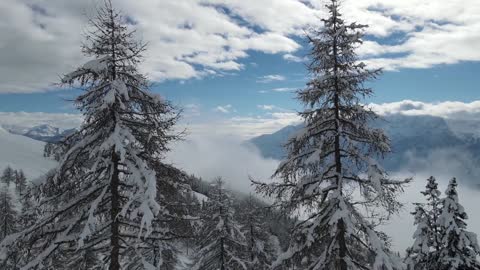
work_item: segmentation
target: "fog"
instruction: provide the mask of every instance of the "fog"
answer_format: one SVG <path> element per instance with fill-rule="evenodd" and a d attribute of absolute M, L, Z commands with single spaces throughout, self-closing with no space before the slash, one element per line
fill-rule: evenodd
<path fill-rule="evenodd" d="M 456 149 L 434 151 L 426 158 L 417 158 L 412 154 L 406 167 L 400 172 L 390 173 L 395 178 L 402 178 L 413 177 L 414 181 L 407 186 L 405 191 L 399 198 L 405 206 L 399 214 L 392 217 L 388 224 L 381 227 L 392 239 L 393 249 L 403 254 L 405 250 L 413 241 L 412 236 L 414 231 L 413 218 L 410 213 L 413 209 L 412 202 L 423 202 L 423 197 L 420 193 L 424 188 L 428 177 L 433 174 L 439 182 L 439 187 L 443 194 L 447 184 L 451 177 L 456 176 L 459 182 L 459 194 L 460 202 L 465 208 L 470 217 L 467 221 L 468 229 L 480 235 L 480 217 L 476 208 L 480 203 L 480 190 L 472 188 L 471 183 L 479 183 L 477 179 L 471 178 L 479 175 L 477 169 L 469 156 Z M 210 180 L 217 176 L 223 177 L 231 189 L 249 193 L 253 191 L 248 178 L 252 176 L 259 180 L 268 181 L 279 161 L 263 158 L 256 148 L 243 144 L 243 138 L 231 136 L 206 134 L 201 136 L 188 136 L 185 141 L 177 142 L 172 148 L 172 152 L 168 155 L 168 160 L 181 169 L 201 177 L 206 180 Z"/>
<path fill-rule="evenodd" d="M 249 175 L 257 179 L 267 181 L 273 173 L 278 163 L 276 160 L 263 158 L 257 149 L 252 146 L 244 144 L 241 137 L 209 134 L 207 135 L 188 136 L 186 140 L 174 143 L 172 150 L 167 160 L 187 172 L 201 177 L 205 180 L 209 181 L 218 176 L 222 177 L 230 188 L 247 193 L 254 191 L 250 184 Z"/>

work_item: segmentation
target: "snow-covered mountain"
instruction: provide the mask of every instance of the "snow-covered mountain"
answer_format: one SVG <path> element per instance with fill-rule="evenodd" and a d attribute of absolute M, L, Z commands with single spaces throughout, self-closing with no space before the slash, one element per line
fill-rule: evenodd
<path fill-rule="evenodd" d="M 30 128 L 26 128 L 14 126 L 4 126 L 9 132 L 14 134 L 21 135 L 31 138 L 35 140 L 46 142 L 57 142 L 62 138 L 72 133 L 76 129 L 69 129 L 63 130 L 57 127 L 52 126 L 47 124 L 44 124 L 36 126 Z"/>
<path fill-rule="evenodd" d="M 10 166 L 15 169 L 23 169 L 28 179 L 35 178 L 41 176 L 56 165 L 55 161 L 43 157 L 43 152 L 45 143 L 40 141 L 29 138 L 22 135 L 12 133 L 1 127 L 0 128 L 0 169 L 3 170 L 6 166 Z"/>
<path fill-rule="evenodd" d="M 480 131 L 475 132 L 473 128 L 463 129 L 466 124 L 462 121 L 448 120 L 438 117 L 425 115 L 421 116 L 411 116 L 396 114 L 384 117 L 382 120 L 376 121 L 373 125 L 384 129 L 391 139 L 392 153 L 386 156 L 382 162 L 384 167 L 390 171 L 408 170 L 413 172 L 429 168 L 434 172 L 440 170 L 454 169 L 462 172 L 462 176 L 480 184 L 480 169 L 477 168 L 480 163 L 480 139 L 478 135 Z M 291 135 L 301 128 L 298 126 L 287 126 L 272 134 L 267 134 L 252 138 L 249 142 L 257 147 L 264 157 L 280 160 L 286 155 L 283 146 Z M 472 123 L 467 126 L 480 126 L 480 120 Z"/>

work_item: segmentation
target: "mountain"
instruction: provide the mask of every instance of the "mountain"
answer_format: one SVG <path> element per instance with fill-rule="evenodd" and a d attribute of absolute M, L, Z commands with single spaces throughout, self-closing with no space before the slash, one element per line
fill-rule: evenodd
<path fill-rule="evenodd" d="M 29 128 L 24 128 L 13 126 L 4 127 L 11 133 L 28 137 L 35 140 L 46 142 L 57 142 L 64 137 L 69 135 L 75 131 L 75 129 L 62 130 L 59 128 L 47 124 L 43 124 Z"/>
<path fill-rule="evenodd" d="M 23 169 L 28 179 L 39 177 L 55 166 L 57 162 L 43 157 L 43 152 L 45 143 L 40 141 L 29 138 L 22 135 L 12 133 L 1 127 L 0 128 L 0 170 L 3 170 L 6 166 L 10 166 L 15 169 Z"/>
<path fill-rule="evenodd" d="M 392 153 L 386 156 L 383 161 L 383 165 L 386 169 L 395 171 L 411 165 L 412 156 L 418 159 L 423 158 L 427 158 L 438 150 L 453 149 L 461 155 L 468 153 L 475 161 L 480 161 L 480 138 L 470 128 L 467 132 L 461 128 L 467 125 L 463 122 L 451 120 L 446 120 L 439 117 L 423 115 L 417 116 L 412 116 L 397 114 L 393 115 L 389 115 L 380 120 L 375 121 L 372 126 L 384 129 L 391 140 Z M 289 137 L 301 128 L 301 125 L 297 126 L 287 126 L 274 133 L 263 135 L 250 139 L 249 142 L 257 147 L 264 157 L 280 160 L 285 156 L 285 150 L 282 145 L 287 142 Z M 475 125 L 480 126 L 480 121 L 477 121 Z M 458 159 L 458 157 L 452 156 L 451 159 Z M 467 124 L 472 127 L 473 123 L 470 122 Z"/>

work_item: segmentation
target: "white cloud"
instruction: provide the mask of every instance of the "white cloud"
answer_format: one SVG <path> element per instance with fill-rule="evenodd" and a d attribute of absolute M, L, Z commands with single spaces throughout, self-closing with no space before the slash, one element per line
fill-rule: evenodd
<path fill-rule="evenodd" d="M 276 81 L 284 81 L 286 78 L 284 76 L 277 74 L 270 74 L 272 75 L 267 75 L 259 77 L 257 81 L 257 82 L 262 83 L 268 83 Z"/>
<path fill-rule="evenodd" d="M 372 109 L 381 115 L 394 114 L 398 113 L 408 115 L 429 115 L 441 117 L 449 119 L 459 119 L 464 120 L 473 119 L 480 119 L 480 101 L 464 102 L 454 101 L 450 101 L 431 103 L 408 100 L 402 100 L 404 101 L 378 104 L 368 104 Z"/>
<path fill-rule="evenodd" d="M 56 113 L 34 112 L 0 112 L 0 126 L 14 127 L 21 128 L 29 128 L 40 125 L 46 124 L 64 129 L 68 129 L 75 128 L 79 127 L 83 120 L 83 116 L 80 114 Z"/>
<path fill-rule="evenodd" d="M 274 105 L 257 105 L 257 108 L 264 110 L 266 110 L 270 111 L 276 108 L 276 106 Z"/>
<path fill-rule="evenodd" d="M 298 88 L 282 87 L 280 88 L 276 88 L 272 89 L 272 91 L 277 92 L 290 92 L 295 90 Z"/>
<path fill-rule="evenodd" d="M 136 22 L 139 38 L 150 43 L 142 69 L 153 80 L 197 78 L 228 71 L 235 71 L 245 68 L 238 60 L 248 57 L 248 51 L 253 50 L 271 54 L 280 52 L 286 60 L 297 61 L 303 59 L 293 54 L 301 46 L 294 40 L 312 26 L 321 25 L 320 18 L 325 16 L 324 1 L 312 0 L 194 0 L 190 1 L 118 0 L 114 4 Z M 394 41 L 384 44 L 368 41 L 358 51 L 372 67 L 383 67 L 387 69 L 414 68 L 425 68 L 440 64 L 450 64 L 462 61 L 480 61 L 480 2 L 476 0 L 432 0 L 420 2 L 415 0 L 393 1 L 371 0 L 345 0 L 341 9 L 347 21 L 356 21 L 370 25 L 366 33 Z M 2 35 L 0 42 L 0 93 L 41 91 L 51 88 L 61 74 L 69 71 L 84 60 L 79 47 L 86 24 L 85 14 L 92 15 L 99 2 L 94 0 L 83 1 L 43 0 L 2 0 L 0 4 L 0 31 Z M 228 9 L 230 13 L 224 12 L 222 8 Z"/>
<path fill-rule="evenodd" d="M 292 54 L 285 54 L 281 57 L 284 57 L 282 58 L 288 61 L 295 62 L 303 62 L 309 59 L 306 57 L 299 57 Z"/>
<path fill-rule="evenodd" d="M 210 134 L 211 130 L 215 130 L 218 135 L 239 137 L 245 139 L 264 134 L 272 133 L 286 126 L 300 123 L 301 120 L 297 113 L 293 112 L 282 112 L 270 112 L 261 116 L 238 116 L 229 118 L 203 119 L 203 122 L 198 122 L 185 125 L 190 134 L 197 134 L 201 135 L 206 134 Z"/>
<path fill-rule="evenodd" d="M 168 161 L 190 173 L 200 176 L 205 180 L 209 181 L 218 176 L 222 177 L 230 188 L 247 193 L 254 191 L 249 182 L 249 175 L 253 176 L 258 179 L 266 180 L 270 177 L 277 166 L 278 162 L 274 160 L 262 158 L 257 149 L 245 145 L 242 137 L 219 135 L 216 131 L 215 126 L 211 126 L 208 133 L 189 136 L 183 141 L 178 142 L 173 145 L 172 152 L 168 154 Z"/>
<path fill-rule="evenodd" d="M 114 2 L 117 8 L 125 12 L 137 25 L 139 38 L 149 43 L 142 68 L 152 80 L 199 78 L 220 71 L 235 71 L 244 67 L 237 60 L 247 57 L 247 50 L 254 50 L 266 53 L 285 53 L 297 50 L 300 46 L 286 34 L 269 29 L 260 33 L 254 31 L 252 25 L 242 24 L 217 8 L 209 1 L 166 1 L 144 0 L 135 1 L 119 0 Z M 83 14 L 93 15 L 95 6 L 101 5 L 98 1 L 26 0 L 6 0 L 0 2 L 0 30 L 2 37 L 0 44 L 0 93 L 43 91 L 59 80 L 59 75 L 67 72 L 79 65 L 85 60 L 80 51 L 80 46 L 87 19 Z"/>
<path fill-rule="evenodd" d="M 234 107 L 230 104 L 226 104 L 228 105 L 219 106 L 215 107 L 214 110 L 216 112 L 224 113 L 226 114 L 232 112 L 233 108 Z"/>

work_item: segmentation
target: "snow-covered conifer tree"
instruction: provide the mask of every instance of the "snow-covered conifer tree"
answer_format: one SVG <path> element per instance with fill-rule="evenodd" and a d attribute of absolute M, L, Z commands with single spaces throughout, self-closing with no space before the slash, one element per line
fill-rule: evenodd
<path fill-rule="evenodd" d="M 198 239 L 199 249 L 196 254 L 195 258 L 195 262 L 191 269 L 198 270 L 225 270 L 229 269 L 246 270 L 248 265 L 246 255 L 245 237 L 241 231 L 241 226 L 234 218 L 234 213 L 230 196 L 224 188 L 224 184 L 222 179 L 218 178 L 209 193 L 209 199 L 206 204 L 203 215 L 204 221 L 199 234 Z"/>
<path fill-rule="evenodd" d="M 0 262 L 2 251 L 9 250 L 15 241 L 24 243 L 34 253 L 23 269 L 51 269 L 49 264 L 60 261 L 73 261 L 93 250 L 111 270 L 122 269 L 133 262 L 138 262 L 134 269 L 150 269 L 156 266 L 145 256 L 163 241 L 172 237 L 163 228 L 166 222 L 156 217 L 165 215 L 170 216 L 158 191 L 159 182 L 164 181 L 157 177 L 156 169 L 168 148 L 168 142 L 178 137 L 170 132 L 178 117 L 166 101 L 149 91 L 149 85 L 145 77 L 139 73 L 138 68 L 145 45 L 135 40 L 135 32 L 130 30 L 124 18 L 113 9 L 110 1 L 106 1 L 105 5 L 98 10 L 98 15 L 91 20 L 92 29 L 87 36 L 82 51 L 93 59 L 62 78 L 63 83 L 84 89 L 84 93 L 77 97 L 75 103 L 84 116 L 84 122 L 78 131 L 62 141 L 63 155 L 56 170 L 38 189 L 42 192 L 37 206 L 41 215 L 33 225 L 0 244 Z"/>
<path fill-rule="evenodd" d="M 415 222 L 417 228 L 414 234 L 414 243 L 407 251 L 407 257 L 406 262 L 410 269 L 423 270 L 434 270 L 438 269 L 439 252 L 442 233 L 440 226 L 438 226 L 438 218 L 441 211 L 440 196 L 440 192 L 435 178 L 432 175 L 427 181 L 426 190 L 421 192 L 426 198 L 427 204 L 416 203 L 416 207 L 413 213 Z"/>
<path fill-rule="evenodd" d="M 457 183 L 454 177 L 449 183 L 448 187 L 445 193 L 446 197 L 441 200 L 442 208 L 441 213 L 438 219 L 438 224 L 443 232 L 440 243 L 441 247 L 439 251 L 439 265 L 437 269 L 442 270 L 476 270 L 480 269 L 480 264 L 477 259 L 480 254 L 480 248 L 478 244 L 477 235 L 466 230 L 467 226 L 466 221 L 468 217 L 463 207 L 459 202 L 457 190 Z"/>
<path fill-rule="evenodd" d="M 386 248 L 384 242 L 375 229 L 376 225 L 386 217 L 379 218 L 380 211 L 390 214 L 396 212 L 401 205 L 396 199 L 397 193 L 402 191 L 402 185 L 408 181 L 391 180 L 375 159 L 390 151 L 389 140 L 382 130 L 369 127 L 376 114 L 361 103 L 363 98 L 372 95 L 372 90 L 364 83 L 380 74 L 380 70 L 367 70 L 365 64 L 358 61 L 355 50 L 361 42 L 362 30 L 367 26 L 354 23 L 347 23 L 341 18 L 339 0 L 331 0 L 327 7 L 330 16 L 323 20 L 324 26 L 309 36 L 309 41 L 312 47 L 309 69 L 311 76 L 306 88 L 297 92 L 297 97 L 307 108 L 299 114 L 304 120 L 304 128 L 287 142 L 288 156 L 279 166 L 274 175 L 282 180 L 269 184 L 258 184 L 257 191 L 276 199 L 276 204 L 292 214 L 300 212 L 304 214 L 294 228 L 289 248 L 277 261 L 275 265 L 281 264 L 285 260 L 300 260 L 302 269 L 336 269 L 340 270 L 369 269 L 378 270 L 398 268 L 402 267 Z M 360 212 L 359 208 L 368 210 Z"/>
<path fill-rule="evenodd" d="M 15 171 L 15 188 L 18 195 L 18 196 L 22 196 L 22 195 L 25 190 L 27 186 L 27 180 L 23 171 L 24 170 L 17 170 L 19 171 Z"/>
<path fill-rule="evenodd" d="M 15 208 L 13 198 L 10 193 L 8 187 L 4 186 L 0 190 L 0 240 L 4 239 L 7 236 L 15 232 L 17 225 L 16 226 L 17 220 L 17 212 Z"/>
<path fill-rule="evenodd" d="M 13 198 L 10 193 L 8 186 L 4 185 L 0 190 L 0 241 L 1 241 L 11 234 L 15 233 L 18 228 L 17 221 L 18 223 L 18 216 L 14 203 Z M 5 259 L 2 261 L 0 261 L 0 269 L 17 269 L 13 266 L 15 266 L 18 259 L 18 251 L 11 249 L 13 250 L 6 250 L 4 255 Z"/>
<path fill-rule="evenodd" d="M 275 236 L 270 233 L 268 226 L 265 222 L 265 209 L 260 208 L 251 194 L 246 200 L 245 203 L 239 206 L 243 208 L 240 215 L 242 226 L 242 231 L 246 238 L 247 242 L 248 270 L 264 270 L 271 269 L 271 264 L 276 256 L 276 250 L 273 244 Z"/>
<path fill-rule="evenodd" d="M 15 171 L 9 166 L 7 166 L 4 170 L 0 179 L 5 185 L 9 186 L 11 182 L 15 182 Z"/>

